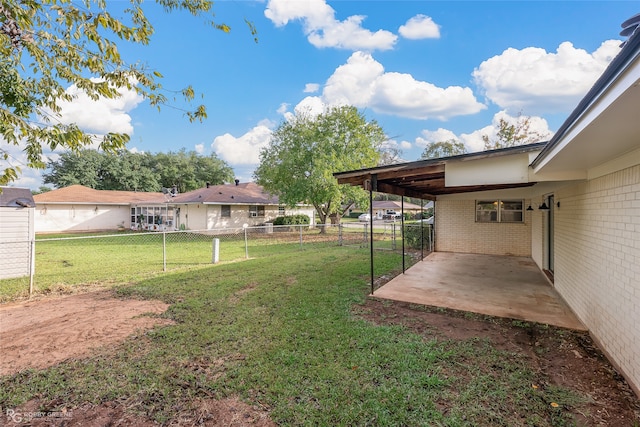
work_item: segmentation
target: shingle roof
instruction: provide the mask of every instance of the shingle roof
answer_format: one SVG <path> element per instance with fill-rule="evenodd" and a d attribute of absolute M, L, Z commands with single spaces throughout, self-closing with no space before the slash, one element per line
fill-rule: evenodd
<path fill-rule="evenodd" d="M 200 203 L 211 204 L 238 204 L 275 205 L 279 204 L 278 197 L 269 195 L 262 187 L 254 183 L 243 183 L 238 185 L 232 184 L 216 185 L 195 190 L 172 197 L 159 192 L 142 192 L 128 191 L 96 190 L 80 185 L 74 185 L 51 191 L 34 196 L 35 203 L 52 203 L 101 204 L 115 204 L 124 205 L 140 203 L 155 203 L 186 204 Z"/>
<path fill-rule="evenodd" d="M 34 196 L 35 203 L 65 203 L 88 204 L 112 204 L 125 205 L 142 202 L 153 203 L 165 203 L 167 199 L 163 193 L 159 192 L 113 191 L 115 190 L 98 190 L 79 185 L 73 185 L 68 187 L 64 187 Z"/>
<path fill-rule="evenodd" d="M 35 206 L 33 197 L 30 190 L 25 188 L 5 187 L 1 187 L 2 191 L 0 194 L 0 207 L 33 207 Z"/>
<path fill-rule="evenodd" d="M 171 199 L 170 203 L 181 204 L 197 203 L 218 204 L 245 204 L 268 205 L 279 205 L 279 200 L 277 196 L 270 195 L 260 186 L 255 183 L 251 182 L 250 183 L 214 185 L 208 187 L 195 190 L 182 194 L 176 196 Z"/>

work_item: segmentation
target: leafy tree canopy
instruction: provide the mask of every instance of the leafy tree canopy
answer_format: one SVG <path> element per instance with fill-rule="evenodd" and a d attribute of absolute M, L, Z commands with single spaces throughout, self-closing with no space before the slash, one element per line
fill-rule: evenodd
<path fill-rule="evenodd" d="M 365 118 L 354 106 L 333 107 L 319 116 L 299 115 L 289 121 L 285 121 L 274 131 L 270 144 L 260 152 L 260 164 L 254 174 L 258 183 L 271 193 L 279 196 L 281 202 L 291 206 L 301 202 L 313 204 L 318 214 L 321 223 L 326 223 L 328 216 L 337 222 L 347 209 L 355 203 L 360 206 L 367 206 L 367 194 L 363 189 L 347 185 L 339 185 L 332 173 L 336 172 L 376 166 L 380 159 L 380 152 L 386 139 L 383 129 L 374 121 L 368 122 Z"/>
<path fill-rule="evenodd" d="M 520 114 L 516 119 L 515 123 L 511 123 L 503 118 L 500 118 L 497 133 L 495 138 L 491 138 L 487 135 L 481 135 L 484 142 L 485 150 L 505 148 L 528 144 L 542 141 L 550 136 L 537 131 L 531 130 L 531 117 Z"/>
<path fill-rule="evenodd" d="M 146 153 L 133 153 L 122 149 L 116 153 L 105 153 L 90 149 L 83 149 L 76 152 L 66 152 L 59 159 L 48 163 L 48 172 L 43 174 L 44 182 L 52 184 L 59 188 L 77 184 L 100 190 L 155 191 L 176 186 L 180 193 L 204 187 L 208 182 L 215 185 L 233 181 L 234 175 L 232 168 L 214 154 L 207 156 L 200 156 L 195 152 L 182 150 L 176 153 L 171 152 L 154 154 Z"/>
<path fill-rule="evenodd" d="M 150 70 L 142 64 L 127 64 L 119 54 L 118 43 L 149 44 L 154 29 L 143 12 L 143 1 L 133 0 L 123 7 L 123 3 L 103 0 L 0 0 L 0 160 L 5 163 L 0 170 L 0 186 L 17 179 L 20 169 L 9 162 L 8 145 L 23 146 L 27 156 L 27 167 L 45 168 L 42 158 L 43 145 L 52 150 L 62 148 L 76 150 L 91 144 L 111 153 L 122 149 L 129 140 L 127 134 L 114 133 L 98 136 L 86 134 L 74 124 L 63 124 L 59 122 L 60 102 L 74 99 L 65 89 L 74 84 L 93 99 L 103 98 L 112 99 L 120 97 L 120 89 L 134 90 L 158 108 L 168 101 L 158 80 L 163 76 L 159 72 Z M 215 28 L 225 32 L 230 30 L 228 26 L 213 21 L 212 0 L 156 0 L 167 12 L 183 10 L 200 17 Z M 205 107 L 201 105 L 185 113 L 191 121 L 204 119 L 206 115 Z M 195 95 L 193 88 L 187 87 L 180 92 L 186 101 L 192 101 Z M 122 18 L 116 18 L 108 9 L 115 9 Z M 247 22 L 254 36 L 256 30 Z"/>
<path fill-rule="evenodd" d="M 421 159 L 430 159 L 454 156 L 455 155 L 466 154 L 466 148 L 463 143 L 454 139 L 451 139 L 446 141 L 433 142 L 428 144 L 421 155 Z"/>

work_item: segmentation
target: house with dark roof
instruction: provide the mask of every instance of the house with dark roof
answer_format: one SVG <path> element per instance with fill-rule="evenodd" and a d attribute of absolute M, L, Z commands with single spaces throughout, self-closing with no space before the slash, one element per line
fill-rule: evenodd
<path fill-rule="evenodd" d="M 35 236 L 34 225 L 34 201 L 30 190 L 21 188 L 7 187 L 0 187 L 0 261 L 0 279 L 28 276 L 33 269 L 33 241 Z"/>
<path fill-rule="evenodd" d="M 361 186 L 371 190 L 435 201 L 435 250 L 439 252 L 528 257 L 542 270 L 552 286 L 584 325 L 606 355 L 640 396 L 640 41 L 639 16 L 630 19 L 625 35 L 631 34 L 619 53 L 549 142 L 438 159 L 426 160 L 334 174 L 340 183 Z"/>
<path fill-rule="evenodd" d="M 280 216 L 298 214 L 307 214 L 315 225 L 315 209 L 308 205 L 301 205 L 291 208 L 280 205 L 277 197 L 271 196 L 255 183 L 238 183 L 236 184 L 212 185 L 182 194 L 155 192 L 97 190 L 79 185 L 74 185 L 33 196 L 36 204 L 35 223 L 35 233 L 74 232 L 87 232 L 125 229 L 157 231 L 186 229 L 195 230 L 209 230 L 219 228 L 231 228 L 262 225 Z"/>
<path fill-rule="evenodd" d="M 260 186 L 252 182 L 248 183 L 239 183 L 234 184 L 210 185 L 203 188 L 172 197 L 170 205 L 174 208 L 176 227 L 197 230 L 208 230 L 220 228 L 234 228 L 248 226 L 257 226 L 274 220 L 279 216 L 302 214 L 309 216 L 313 226 L 315 222 L 315 210 L 313 206 L 300 204 L 293 208 L 290 208 L 280 204 L 277 196 L 270 195 Z"/>

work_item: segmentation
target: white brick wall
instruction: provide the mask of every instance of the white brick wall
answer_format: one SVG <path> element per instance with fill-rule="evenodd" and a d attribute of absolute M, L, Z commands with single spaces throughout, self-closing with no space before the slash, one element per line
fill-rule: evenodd
<path fill-rule="evenodd" d="M 545 213 L 536 208 L 543 202 L 543 198 L 539 198 L 538 200 L 534 199 L 531 202 L 533 208 L 534 206 L 534 211 L 530 212 L 531 216 L 531 257 L 540 269 L 546 269 L 548 266 L 546 261 L 548 256 L 545 250 L 546 232 L 547 234 Z"/>
<path fill-rule="evenodd" d="M 555 212 L 555 286 L 614 362 L 625 374 L 636 390 L 640 390 L 640 165 L 559 190 L 555 195 L 555 200 L 560 202 L 560 207 Z"/>
<path fill-rule="evenodd" d="M 475 223 L 475 200 L 460 200 L 446 199 L 436 201 L 435 231 L 436 235 L 436 251 L 501 255 L 524 256 L 531 256 L 531 212 L 525 211 L 525 223 Z M 525 208 L 529 202 L 525 201 Z"/>

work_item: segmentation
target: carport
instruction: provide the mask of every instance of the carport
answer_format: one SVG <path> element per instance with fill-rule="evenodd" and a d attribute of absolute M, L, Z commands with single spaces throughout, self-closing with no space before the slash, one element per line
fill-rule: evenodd
<path fill-rule="evenodd" d="M 372 296 L 413 303 L 447 308 L 541 323 L 581 330 L 585 328 L 530 257 L 526 257 L 440 252 L 434 252 L 386 284 L 379 289 L 374 288 L 373 268 L 375 253 L 371 247 Z M 485 159 L 498 165 L 500 161 L 517 156 L 524 159 L 526 169 L 528 156 L 543 149 L 546 143 L 539 143 L 444 158 L 420 161 L 338 173 L 334 174 L 340 184 L 361 186 L 370 192 L 370 201 L 374 191 L 435 201 L 441 195 L 501 190 L 532 186 L 537 184 L 526 179 L 514 179 L 511 183 L 497 182 L 485 182 L 474 185 L 452 185 L 446 174 L 447 165 L 452 161 L 453 165 L 468 164 L 470 160 Z"/>

